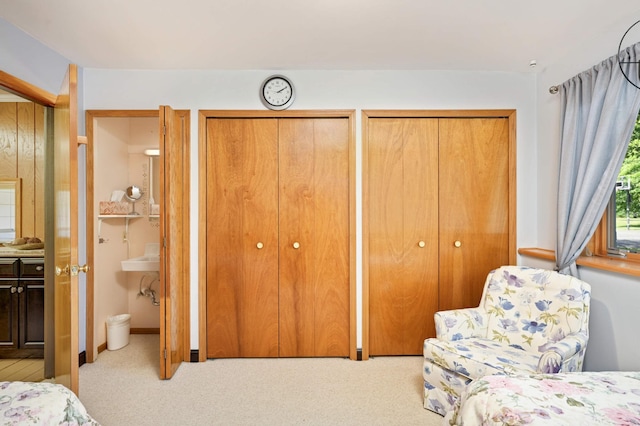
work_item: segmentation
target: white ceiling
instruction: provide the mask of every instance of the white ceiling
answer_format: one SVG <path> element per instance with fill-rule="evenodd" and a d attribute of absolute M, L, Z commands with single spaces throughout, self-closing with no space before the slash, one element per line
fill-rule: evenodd
<path fill-rule="evenodd" d="M 640 18 L 640 3 L 636 0 L 290 0 L 80 0 L 0 0 L 0 17 L 16 26 L 78 65 L 89 68 L 146 69 L 207 69 L 230 70 L 270 69 L 347 70 L 472 70 L 533 72 L 560 59 L 573 49 L 585 48 L 585 41 L 613 28 L 611 55 L 616 54 L 618 42 L 626 30 Z M 529 67 L 531 60 L 537 60 L 538 68 Z"/>

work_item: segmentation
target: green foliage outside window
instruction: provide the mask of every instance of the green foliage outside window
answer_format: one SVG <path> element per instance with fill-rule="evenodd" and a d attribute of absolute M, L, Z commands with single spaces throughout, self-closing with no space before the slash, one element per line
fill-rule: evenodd
<path fill-rule="evenodd" d="M 640 115 L 634 129 L 624 162 L 623 163 L 619 175 L 621 177 L 626 176 L 630 182 L 630 191 L 629 216 L 632 218 L 640 218 Z M 616 191 L 616 216 L 619 218 L 627 218 L 627 190 Z"/>

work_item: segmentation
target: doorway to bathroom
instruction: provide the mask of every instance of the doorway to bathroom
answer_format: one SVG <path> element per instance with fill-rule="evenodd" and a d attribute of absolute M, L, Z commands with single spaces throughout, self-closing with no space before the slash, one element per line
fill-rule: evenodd
<path fill-rule="evenodd" d="M 92 363 L 103 350 L 108 350 L 108 318 L 129 313 L 131 334 L 159 334 L 161 343 L 158 358 L 159 378 L 170 378 L 181 361 L 188 359 L 189 347 L 188 317 L 189 199 L 189 111 L 174 111 L 168 107 L 161 107 L 157 110 L 91 110 L 86 112 L 87 150 L 87 260 L 93 267 L 87 278 L 86 305 L 86 339 L 87 361 Z"/>

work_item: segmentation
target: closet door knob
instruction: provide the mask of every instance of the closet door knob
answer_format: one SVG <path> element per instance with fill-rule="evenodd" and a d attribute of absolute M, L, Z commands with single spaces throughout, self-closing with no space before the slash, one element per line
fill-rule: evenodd
<path fill-rule="evenodd" d="M 424 248 L 426 245 L 425 241 L 419 241 L 418 245 L 420 248 Z"/>
<path fill-rule="evenodd" d="M 71 268 L 71 274 L 72 276 L 76 276 L 81 272 L 87 273 L 89 269 L 89 266 L 86 264 L 81 266 L 77 265 L 72 265 Z"/>
<path fill-rule="evenodd" d="M 454 246 L 457 248 L 461 247 L 462 244 L 461 241 L 458 240 L 454 242 Z"/>
<path fill-rule="evenodd" d="M 264 246 L 262 242 L 258 242 L 256 245 L 257 249 L 262 249 Z"/>
<path fill-rule="evenodd" d="M 296 249 L 300 248 L 300 243 L 298 242 L 294 242 L 293 244 L 293 248 Z"/>

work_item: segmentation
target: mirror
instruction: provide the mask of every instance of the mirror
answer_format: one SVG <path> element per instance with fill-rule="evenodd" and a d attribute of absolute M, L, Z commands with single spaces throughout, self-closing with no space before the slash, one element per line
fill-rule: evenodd
<path fill-rule="evenodd" d="M 159 150 L 148 150 L 144 152 L 149 156 L 149 216 L 159 216 L 159 211 L 160 188 L 159 181 Z"/>
<path fill-rule="evenodd" d="M 20 192 L 21 186 L 21 178 L 4 178 L 0 180 L 0 242 L 9 242 L 21 236 L 21 196 Z"/>
<path fill-rule="evenodd" d="M 128 213 L 130 214 L 128 215 L 139 215 L 139 213 L 135 211 L 135 202 L 137 201 L 144 195 L 140 188 L 134 185 L 132 185 L 127 188 L 125 192 L 125 198 L 131 202 L 132 202 L 132 211 Z"/>

